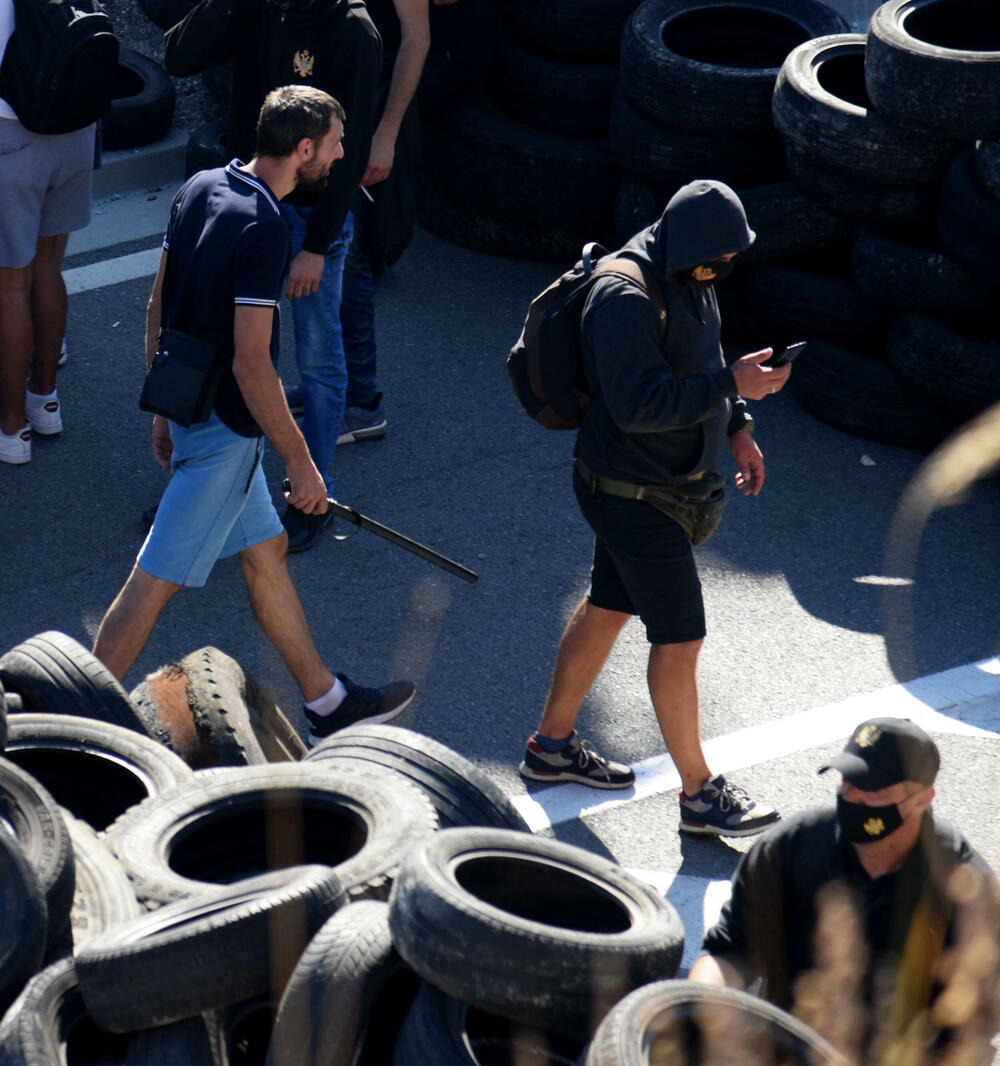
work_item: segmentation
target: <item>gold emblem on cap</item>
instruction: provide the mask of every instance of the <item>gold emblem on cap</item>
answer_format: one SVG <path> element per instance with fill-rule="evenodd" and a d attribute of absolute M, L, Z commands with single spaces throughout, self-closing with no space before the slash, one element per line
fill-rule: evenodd
<path fill-rule="evenodd" d="M 307 50 L 302 50 L 295 53 L 293 60 L 293 69 L 296 75 L 304 79 L 312 76 L 315 61 L 315 57 Z"/>
<path fill-rule="evenodd" d="M 883 819 L 876 817 L 872 817 L 865 822 L 863 827 L 865 832 L 871 837 L 878 837 L 884 834 L 885 830 L 885 825 Z"/>
<path fill-rule="evenodd" d="M 881 735 L 879 728 L 872 725 L 866 725 L 860 729 L 854 740 L 855 743 L 858 747 L 865 748 L 872 746 L 877 742 Z"/>
<path fill-rule="evenodd" d="M 693 269 L 692 276 L 698 281 L 710 281 L 716 278 L 716 272 L 710 266 L 704 265 L 699 265 Z"/>

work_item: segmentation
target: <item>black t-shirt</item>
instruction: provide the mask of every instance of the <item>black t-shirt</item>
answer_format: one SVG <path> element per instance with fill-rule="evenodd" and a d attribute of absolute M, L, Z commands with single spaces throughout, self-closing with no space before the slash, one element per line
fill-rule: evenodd
<path fill-rule="evenodd" d="M 340 102 L 347 114 L 343 140 L 344 157 L 332 168 L 325 188 L 318 193 L 300 189 L 288 194 L 283 203 L 311 207 L 303 249 L 323 256 L 342 229 L 354 195 L 367 164 L 374 127 L 382 42 L 361 0 L 327 0 L 306 3 L 265 0 L 200 0 L 182 21 L 165 33 L 164 65 L 170 74 L 187 77 L 231 59 L 235 60 L 229 114 L 229 145 L 234 154 L 248 159 L 255 148 L 255 131 L 260 108 L 270 89 L 289 84 L 307 84 L 326 91 Z"/>
<path fill-rule="evenodd" d="M 395 7 L 394 0 L 365 0 L 365 6 L 382 40 L 382 64 L 381 77 L 383 81 L 388 81 L 391 76 L 394 62 L 399 49 L 401 38 L 401 27 Z"/>
<path fill-rule="evenodd" d="M 241 169 L 239 159 L 222 168 L 199 172 L 183 185 L 175 197 L 164 242 L 168 253 L 163 288 L 163 324 L 213 344 L 229 356 L 230 364 L 219 390 L 214 410 L 225 424 L 240 436 L 257 437 L 263 433 L 248 410 L 230 367 L 234 348 L 235 309 L 237 305 L 272 307 L 274 316 L 270 345 L 272 363 L 277 366 L 279 339 L 278 303 L 284 290 L 290 255 L 290 230 L 280 214 L 277 199 L 263 182 Z"/>

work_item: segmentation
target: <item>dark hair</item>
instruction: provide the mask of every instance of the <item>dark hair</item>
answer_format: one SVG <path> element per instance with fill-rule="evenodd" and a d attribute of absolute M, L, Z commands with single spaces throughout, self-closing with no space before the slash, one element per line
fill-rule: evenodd
<path fill-rule="evenodd" d="M 283 158 L 292 154 L 301 139 L 321 140 L 329 130 L 334 116 L 344 123 L 346 116 L 341 104 L 327 93 L 314 87 L 305 85 L 290 85 L 274 89 L 266 96 L 260 111 L 256 131 L 256 155 Z"/>

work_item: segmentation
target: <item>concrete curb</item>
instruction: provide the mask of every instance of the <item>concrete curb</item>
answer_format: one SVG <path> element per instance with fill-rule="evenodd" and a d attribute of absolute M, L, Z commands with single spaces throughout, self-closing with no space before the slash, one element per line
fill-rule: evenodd
<path fill-rule="evenodd" d="M 138 148 L 103 152 L 101 167 L 94 171 L 93 196 L 95 200 L 105 199 L 116 193 L 122 193 L 147 188 L 177 184 L 183 180 L 188 131 L 172 128 L 164 137 L 152 144 Z"/>

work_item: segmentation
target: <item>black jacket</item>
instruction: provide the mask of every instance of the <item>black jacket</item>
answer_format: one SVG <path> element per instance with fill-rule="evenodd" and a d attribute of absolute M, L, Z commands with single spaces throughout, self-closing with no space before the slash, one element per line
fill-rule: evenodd
<path fill-rule="evenodd" d="M 986 930 L 995 949 L 1000 917 L 997 911 L 994 874 L 957 827 L 925 813 L 920 837 L 898 870 L 873 880 L 867 875 L 850 844 L 841 838 L 834 808 L 798 813 L 775 826 L 742 857 L 734 875 L 731 899 L 724 905 L 718 923 L 704 935 L 703 950 L 717 956 L 729 956 L 744 966 L 748 981 L 764 978 L 763 996 L 786 1010 L 808 999 L 802 976 L 823 969 L 824 936 L 840 946 L 858 965 L 858 998 L 872 1009 L 867 1022 L 871 1034 L 890 1019 L 903 1026 L 930 1003 L 941 989 L 941 957 L 964 935 L 975 935 L 977 926 Z M 832 899 L 830 889 L 839 887 L 856 910 L 859 946 L 849 944 L 852 924 L 843 918 L 822 920 L 822 910 Z M 956 870 L 968 871 L 956 880 Z"/>
<path fill-rule="evenodd" d="M 592 401 L 578 433 L 578 452 L 595 473 L 638 484 L 671 484 L 698 470 L 713 470 L 728 432 L 735 432 L 746 420 L 744 401 L 738 398 L 733 374 L 724 361 L 720 340 L 721 321 L 713 288 L 697 289 L 678 283 L 677 272 L 750 246 L 754 237 L 737 196 L 719 182 L 701 181 L 684 186 L 669 202 L 660 220 L 635 235 L 622 250 L 651 264 L 662 290 L 666 307 L 666 332 L 662 328 L 656 308 L 637 284 L 612 274 L 597 280 L 590 291 L 582 318 L 582 347 Z"/>
<path fill-rule="evenodd" d="M 264 0 L 201 0 L 180 23 L 165 34 L 165 67 L 174 76 L 188 76 L 235 58 L 229 125 L 230 143 L 233 154 L 246 161 L 254 154 L 256 123 L 261 104 L 270 89 L 289 84 L 310 84 L 329 93 L 343 105 L 347 115 L 343 140 L 344 156 L 331 170 L 327 185 L 320 194 L 293 193 L 284 202 L 312 206 L 303 249 L 322 255 L 342 228 L 355 190 L 367 165 L 373 128 L 381 55 L 381 40 L 361 0 L 315 0 L 310 4 Z"/>

